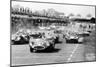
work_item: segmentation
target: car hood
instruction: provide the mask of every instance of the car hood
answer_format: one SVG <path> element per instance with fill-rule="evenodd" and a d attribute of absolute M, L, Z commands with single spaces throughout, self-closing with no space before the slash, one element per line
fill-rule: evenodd
<path fill-rule="evenodd" d="M 48 46 L 48 41 L 47 41 L 43 39 L 34 39 L 33 42 L 38 45 L 42 45 L 46 43 Z"/>

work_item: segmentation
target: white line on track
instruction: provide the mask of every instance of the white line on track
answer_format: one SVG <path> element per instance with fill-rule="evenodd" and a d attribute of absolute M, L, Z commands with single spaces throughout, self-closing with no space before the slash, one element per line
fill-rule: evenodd
<path fill-rule="evenodd" d="M 68 59 L 67 62 L 71 62 L 70 61 L 73 56 L 73 55 L 77 49 L 79 45 L 80 44 L 74 44 L 76 45 L 73 50 Z"/>

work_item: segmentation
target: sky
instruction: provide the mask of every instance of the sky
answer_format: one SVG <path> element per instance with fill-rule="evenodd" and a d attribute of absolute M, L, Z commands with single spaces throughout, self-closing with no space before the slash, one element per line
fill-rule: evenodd
<path fill-rule="evenodd" d="M 75 15 L 79 14 L 83 17 L 86 17 L 88 15 L 86 14 L 91 14 L 93 18 L 94 16 L 95 18 L 95 7 L 93 6 L 87 6 L 73 5 L 65 5 L 59 4 L 61 5 L 57 4 L 52 4 L 48 3 L 50 4 L 46 3 L 42 3 L 30 2 L 24 2 L 20 1 L 22 2 L 18 1 L 12 1 L 12 7 L 16 5 L 18 6 L 27 7 L 34 11 L 37 10 L 41 10 L 45 9 L 46 10 L 52 8 L 59 12 L 61 12 L 65 13 L 66 17 L 67 16 L 71 13 L 73 13 Z"/>

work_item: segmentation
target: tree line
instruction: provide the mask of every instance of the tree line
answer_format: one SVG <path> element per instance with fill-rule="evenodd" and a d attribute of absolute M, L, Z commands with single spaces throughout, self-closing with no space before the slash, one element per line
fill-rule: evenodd
<path fill-rule="evenodd" d="M 60 12 L 57 11 L 52 8 L 51 8 L 47 10 L 43 9 L 44 10 L 39 10 L 33 11 L 28 8 L 20 7 L 21 8 L 18 7 L 14 8 L 13 6 L 11 9 L 12 14 L 17 14 L 24 15 L 28 15 L 29 17 L 36 16 L 50 17 L 55 18 L 62 18 L 66 19 L 67 18 L 64 13 Z"/>

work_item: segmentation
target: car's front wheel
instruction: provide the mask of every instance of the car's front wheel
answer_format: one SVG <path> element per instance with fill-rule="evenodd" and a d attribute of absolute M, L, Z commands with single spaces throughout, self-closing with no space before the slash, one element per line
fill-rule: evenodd
<path fill-rule="evenodd" d="M 31 46 L 30 48 L 30 52 L 33 52 L 33 48 Z"/>
<path fill-rule="evenodd" d="M 51 43 L 49 47 L 50 51 L 51 50 L 55 49 L 55 44 L 53 43 Z"/>
<path fill-rule="evenodd" d="M 31 54 L 33 51 L 35 53 L 37 50 L 31 47 L 30 46 L 30 50 Z"/>

